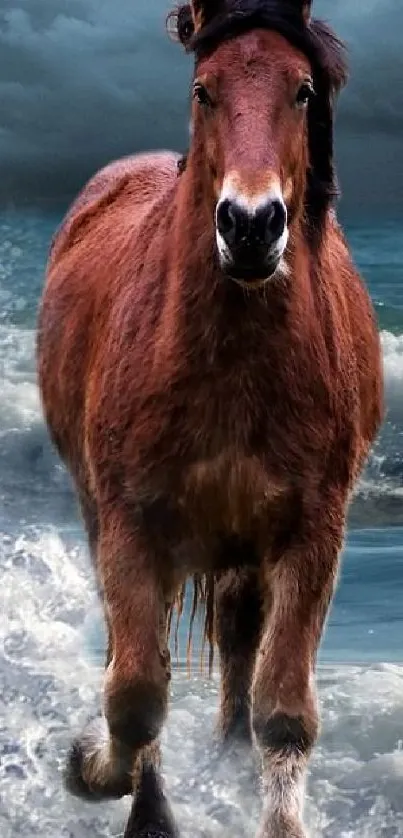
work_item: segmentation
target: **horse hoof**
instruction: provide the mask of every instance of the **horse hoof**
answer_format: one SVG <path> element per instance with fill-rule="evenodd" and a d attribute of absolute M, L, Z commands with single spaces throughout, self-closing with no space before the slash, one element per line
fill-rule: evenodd
<path fill-rule="evenodd" d="M 179 833 L 167 803 L 165 803 L 163 815 L 159 817 L 162 814 L 158 810 L 160 804 L 156 800 L 156 818 L 152 820 L 147 818 L 146 820 L 142 817 L 141 812 L 136 813 L 136 802 L 134 799 L 134 809 L 125 830 L 124 838 L 179 838 Z"/>
<path fill-rule="evenodd" d="M 169 824 L 165 823 L 160 825 L 154 823 L 144 824 L 135 824 L 133 821 L 127 825 L 126 830 L 124 834 L 124 838 L 179 838 L 179 834 L 176 827 L 173 822 Z"/>
<path fill-rule="evenodd" d="M 106 799 L 119 799 L 124 796 L 132 794 L 132 781 L 129 775 L 121 775 L 115 778 L 108 777 L 104 779 L 101 777 L 97 780 L 95 776 L 88 781 L 88 760 L 86 757 L 85 750 L 80 740 L 76 740 L 72 745 L 68 754 L 64 774 L 64 785 L 67 791 L 74 796 L 90 802 L 99 802 Z"/>
<path fill-rule="evenodd" d="M 162 789 L 161 777 L 153 765 L 144 765 L 137 791 L 133 798 L 132 808 L 123 838 L 179 838 L 179 833 L 168 801 Z"/>

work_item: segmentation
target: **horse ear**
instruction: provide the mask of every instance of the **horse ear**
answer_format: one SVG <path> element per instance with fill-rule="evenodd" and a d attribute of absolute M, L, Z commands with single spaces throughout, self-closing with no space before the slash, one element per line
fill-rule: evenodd
<path fill-rule="evenodd" d="M 210 22 L 210 20 L 223 11 L 225 4 L 225 0 L 191 0 L 190 4 L 194 23 L 194 29 L 196 33 L 204 26 Z"/>
<path fill-rule="evenodd" d="M 294 5 L 302 15 L 305 24 L 307 25 L 310 23 L 311 15 L 312 0 L 293 0 Z"/>
<path fill-rule="evenodd" d="M 184 4 L 180 4 L 169 13 L 167 17 L 166 24 L 168 33 L 171 39 L 175 41 L 180 41 L 187 50 L 194 34 L 207 24 L 217 15 L 223 12 L 226 4 L 226 0 L 189 0 L 189 2 Z"/>
<path fill-rule="evenodd" d="M 302 13 L 304 21 L 306 25 L 309 25 L 311 18 L 311 14 L 312 0 L 303 0 L 302 5 Z"/>

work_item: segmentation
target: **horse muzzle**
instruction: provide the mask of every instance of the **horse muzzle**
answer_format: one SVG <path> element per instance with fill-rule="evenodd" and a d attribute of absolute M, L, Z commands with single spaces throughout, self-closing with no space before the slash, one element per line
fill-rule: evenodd
<path fill-rule="evenodd" d="M 235 200 L 225 198 L 218 202 L 216 210 L 216 237 L 221 269 L 229 277 L 246 284 L 261 283 L 271 278 L 277 270 L 285 250 L 288 238 L 287 219 L 287 211 L 283 201 L 277 198 L 252 211 Z"/>

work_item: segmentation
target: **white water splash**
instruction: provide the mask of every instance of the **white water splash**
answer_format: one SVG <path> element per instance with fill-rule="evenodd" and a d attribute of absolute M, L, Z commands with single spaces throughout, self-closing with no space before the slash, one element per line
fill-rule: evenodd
<path fill-rule="evenodd" d="M 2 582 L 0 589 L 0 635 L 2 652 L 0 666 L 0 833 L 3 838 L 54 838 L 55 834 L 64 838 L 105 838 L 121 834 L 128 812 L 128 801 L 91 806 L 68 796 L 63 790 L 60 772 L 71 735 L 98 709 L 101 671 L 90 663 L 83 625 L 96 607 L 93 581 L 86 553 L 80 546 L 80 534 L 71 530 L 60 537 L 52 528 L 43 530 L 28 529 L 15 540 L 12 536 L 0 537 L 0 559 Z M 403 665 L 320 667 L 319 688 L 324 729 L 311 763 L 306 812 L 307 823 L 315 838 L 403 838 Z M 166 782 L 184 838 L 211 838 L 220 835 L 252 836 L 260 810 L 252 758 L 242 753 L 234 764 L 233 757 L 213 763 L 211 746 L 217 708 L 217 675 L 209 682 L 195 676 L 188 680 L 178 671 L 174 676 L 169 722 L 162 737 Z"/>

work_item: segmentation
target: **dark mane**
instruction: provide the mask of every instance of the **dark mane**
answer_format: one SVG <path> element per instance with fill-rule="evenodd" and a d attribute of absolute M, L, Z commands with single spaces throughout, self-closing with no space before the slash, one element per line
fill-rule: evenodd
<path fill-rule="evenodd" d="M 333 108 L 335 97 L 347 80 L 347 66 L 344 46 L 328 25 L 321 21 L 314 19 L 306 26 L 294 3 L 285 0 L 228 0 L 225 13 L 220 13 L 195 35 L 190 7 L 187 3 L 178 7 L 168 16 L 168 30 L 184 45 L 186 50 L 195 54 L 196 66 L 200 59 L 214 51 L 220 43 L 254 29 L 264 28 L 278 32 L 292 45 L 303 53 L 311 63 L 316 94 L 309 106 L 308 121 L 308 137 L 310 165 L 307 175 L 307 188 L 305 202 L 306 217 L 309 235 L 313 236 L 320 231 L 325 213 L 339 193 L 333 159 Z"/>

